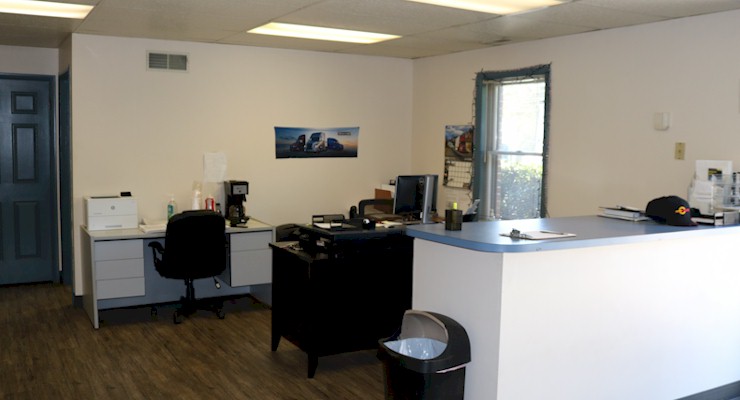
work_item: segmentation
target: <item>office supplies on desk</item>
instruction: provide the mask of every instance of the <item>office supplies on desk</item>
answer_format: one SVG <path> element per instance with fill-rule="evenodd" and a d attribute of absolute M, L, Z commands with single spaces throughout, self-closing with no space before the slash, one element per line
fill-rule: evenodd
<path fill-rule="evenodd" d="M 347 228 L 356 228 L 354 225 L 345 224 L 345 219 L 344 215 L 340 214 L 326 214 L 322 215 L 312 215 L 312 225 L 322 229 L 333 230 Z"/>
<path fill-rule="evenodd" d="M 462 211 L 457 209 L 457 203 L 453 203 L 452 209 L 445 210 L 445 230 L 454 231 L 458 231 L 462 229 L 463 216 Z"/>
<path fill-rule="evenodd" d="M 645 216 L 644 211 L 634 207 L 622 206 L 617 206 L 611 207 L 599 207 L 601 210 L 599 216 L 605 217 L 625 220 L 632 221 L 640 221 L 649 220 L 649 218 Z"/>
<path fill-rule="evenodd" d="M 725 211 L 723 212 L 718 212 L 711 214 L 692 214 L 691 220 L 696 223 L 704 225 L 725 226 L 733 225 L 737 225 L 740 221 L 740 213 L 737 211 Z"/>
<path fill-rule="evenodd" d="M 376 222 L 376 227 L 389 228 L 404 226 L 405 225 L 401 222 L 395 221 L 378 221 L 380 222 Z"/>
<path fill-rule="evenodd" d="M 140 230 L 145 233 L 160 232 L 165 232 L 166 230 L 166 226 L 167 226 L 166 222 L 161 222 L 163 223 L 150 223 L 140 224 L 139 227 Z"/>
<path fill-rule="evenodd" d="M 555 239 L 571 237 L 575 237 L 577 235 L 573 233 L 562 232 L 558 232 L 545 230 L 538 230 L 532 231 L 522 232 L 516 229 L 512 229 L 510 233 L 502 233 L 499 235 L 510 237 L 513 239 L 540 240 Z"/>

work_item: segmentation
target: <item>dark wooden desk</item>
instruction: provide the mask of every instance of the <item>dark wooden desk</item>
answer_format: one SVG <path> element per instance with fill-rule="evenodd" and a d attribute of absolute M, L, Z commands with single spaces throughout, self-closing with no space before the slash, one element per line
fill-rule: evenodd
<path fill-rule="evenodd" d="M 273 255 L 272 352 L 277 350 L 282 336 L 308 354 L 308 378 L 314 377 L 320 356 L 377 348 L 378 340 L 392 335 L 400 326 L 404 311 L 411 307 L 413 239 L 404 235 L 403 229 L 373 230 L 352 232 L 344 235 L 307 227 L 304 234 L 310 237 L 309 241 L 324 240 L 326 248 L 315 252 L 307 242 L 301 242 L 307 249 L 298 248 L 299 242 L 279 242 L 271 244 Z"/>

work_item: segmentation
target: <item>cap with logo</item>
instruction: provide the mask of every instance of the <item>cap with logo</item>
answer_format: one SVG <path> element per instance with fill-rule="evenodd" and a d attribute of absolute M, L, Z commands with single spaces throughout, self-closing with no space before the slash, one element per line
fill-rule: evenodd
<path fill-rule="evenodd" d="M 688 202 L 680 197 L 672 195 L 658 198 L 652 200 L 648 203 L 644 214 L 657 222 L 675 226 L 694 226 L 697 224 L 691 220 L 691 210 Z"/>

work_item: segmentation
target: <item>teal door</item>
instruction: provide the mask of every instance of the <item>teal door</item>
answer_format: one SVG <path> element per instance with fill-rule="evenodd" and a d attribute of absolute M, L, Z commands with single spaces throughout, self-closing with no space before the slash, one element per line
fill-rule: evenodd
<path fill-rule="evenodd" d="M 40 76 L 0 75 L 0 244 L 0 285 L 58 280 L 57 256 L 57 210 L 55 198 L 54 157 L 52 98 L 54 77 Z"/>

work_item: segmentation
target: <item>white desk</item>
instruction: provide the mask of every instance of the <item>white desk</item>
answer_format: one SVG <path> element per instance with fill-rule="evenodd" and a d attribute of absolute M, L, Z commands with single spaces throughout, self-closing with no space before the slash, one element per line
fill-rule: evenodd
<path fill-rule="evenodd" d="M 472 360 L 466 371 L 465 399 L 473 400 L 546 399 L 558 400 L 591 399 L 605 400 L 640 399 L 671 400 L 722 387 L 740 380 L 740 263 L 735 252 L 740 241 L 740 226 L 718 227 L 673 227 L 647 222 L 636 223 L 592 216 L 530 220 L 463 223 L 462 231 L 445 231 L 443 224 L 407 227 L 407 234 L 414 237 L 413 307 L 446 314 L 464 326 L 471 340 Z M 577 237 L 542 241 L 517 240 L 499 235 L 514 228 L 524 231 L 542 229 L 576 233 Z"/>
<path fill-rule="evenodd" d="M 138 229 L 127 229 L 100 231 L 88 231 L 83 225 L 82 229 L 83 269 L 83 305 L 95 329 L 99 328 L 99 311 L 105 309 L 178 301 L 185 293 L 184 281 L 163 278 L 155 271 L 151 250 L 147 245 L 154 241 L 163 241 L 165 232 L 145 233 Z M 195 280 L 196 297 L 200 298 L 217 297 L 250 293 L 253 285 L 271 284 L 271 252 L 268 245 L 274 239 L 274 228 L 258 220 L 250 219 L 246 228 L 227 228 L 226 232 L 230 247 L 230 255 L 226 270 L 217 278 L 225 284 L 218 290 L 211 279 Z"/>

